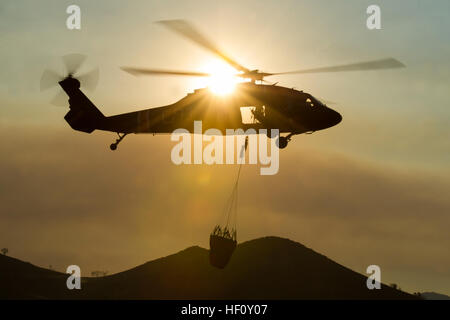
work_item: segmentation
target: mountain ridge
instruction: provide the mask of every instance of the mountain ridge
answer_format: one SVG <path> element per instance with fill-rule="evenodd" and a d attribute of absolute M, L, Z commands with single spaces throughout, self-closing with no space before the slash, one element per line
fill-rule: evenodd
<path fill-rule="evenodd" d="M 270 236 L 247 241 L 239 244 L 228 266 L 224 269 L 213 268 L 209 263 L 209 250 L 196 246 L 192 246 L 173 254 L 150 261 L 127 270 L 100 278 L 82 277 L 82 290 L 68 290 L 65 285 L 68 275 L 37 267 L 29 264 L 24 272 L 24 266 L 11 267 L 17 260 L 13 263 L 5 263 L 7 257 L 0 258 L 0 283 L 6 282 L 8 290 L 0 289 L 0 297 L 23 299 L 43 298 L 58 299 L 417 299 L 417 297 L 382 284 L 382 290 L 369 290 L 366 286 L 367 276 L 360 274 L 297 242 L 279 237 Z M 4 267 L 9 264 L 9 269 Z"/>

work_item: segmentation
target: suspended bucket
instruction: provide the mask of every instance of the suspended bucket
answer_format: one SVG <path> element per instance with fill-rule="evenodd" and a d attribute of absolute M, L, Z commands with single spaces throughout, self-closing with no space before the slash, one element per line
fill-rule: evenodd
<path fill-rule="evenodd" d="M 233 229 L 230 233 L 226 227 L 222 232 L 220 226 L 216 226 L 213 232 L 210 236 L 210 254 L 209 256 L 211 265 L 218 268 L 224 268 L 228 264 L 235 249 L 237 244 L 236 237 L 236 233 Z"/>

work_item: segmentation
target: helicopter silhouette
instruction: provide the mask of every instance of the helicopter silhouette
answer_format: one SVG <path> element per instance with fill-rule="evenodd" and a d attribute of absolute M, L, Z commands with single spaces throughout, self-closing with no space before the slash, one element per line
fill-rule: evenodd
<path fill-rule="evenodd" d="M 110 116 L 105 116 L 87 97 L 80 89 L 81 84 L 84 87 L 95 86 L 98 80 L 98 68 L 84 75 L 75 77 L 86 57 L 78 54 L 63 56 L 66 67 L 66 75 L 62 77 L 49 70 L 45 71 L 41 79 L 41 91 L 58 83 L 67 95 L 70 109 L 64 118 L 74 130 L 90 133 L 96 130 L 112 131 L 118 134 L 116 141 L 110 145 L 110 150 L 116 150 L 118 145 L 127 134 L 136 133 L 169 134 L 179 128 L 187 129 L 190 133 L 194 133 L 194 121 L 202 121 L 202 130 L 217 129 L 224 135 L 227 129 L 255 129 L 255 133 L 266 128 L 269 133 L 273 129 L 278 129 L 280 133 L 275 144 L 281 149 L 285 148 L 294 135 L 313 132 L 329 128 L 341 122 L 342 116 L 312 95 L 306 92 L 266 82 L 265 77 L 277 75 L 386 69 L 406 67 L 396 59 L 390 58 L 333 66 L 277 73 L 262 72 L 257 69 L 248 69 L 234 60 L 189 23 L 183 20 L 164 20 L 159 23 L 208 50 L 237 70 L 235 76 L 248 81 L 237 84 L 232 94 L 225 96 L 217 96 L 206 88 L 197 89 L 180 100 L 170 105 Z M 202 72 L 128 67 L 120 67 L 125 71 L 136 76 L 147 75 L 162 75 L 204 77 L 211 77 L 211 74 Z M 244 121 L 242 109 L 250 110 L 251 118 Z"/>

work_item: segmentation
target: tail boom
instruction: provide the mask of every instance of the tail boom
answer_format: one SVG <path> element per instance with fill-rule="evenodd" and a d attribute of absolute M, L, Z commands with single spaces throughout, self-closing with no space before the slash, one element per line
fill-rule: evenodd
<path fill-rule="evenodd" d="M 69 97 L 69 105 L 70 109 L 64 118 L 74 130 L 90 133 L 97 129 L 102 122 L 106 118 L 89 99 L 84 94 L 80 89 L 80 82 L 76 79 L 70 76 L 59 82 L 60 85 Z"/>

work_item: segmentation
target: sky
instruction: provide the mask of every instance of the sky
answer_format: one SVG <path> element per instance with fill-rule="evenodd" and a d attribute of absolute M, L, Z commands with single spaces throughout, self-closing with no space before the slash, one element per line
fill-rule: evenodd
<path fill-rule="evenodd" d="M 383 283 L 396 283 L 408 292 L 433 291 L 450 294 L 450 215 L 449 89 L 450 79 L 449 2 L 444 0 L 426 4 L 422 1 L 201 1 L 134 1 L 132 5 L 123 1 L 19 1 L 0 3 L 0 133 L 2 144 L 0 163 L 0 246 L 9 248 L 10 255 L 34 264 L 62 271 L 69 265 L 77 263 L 86 276 L 93 270 L 121 271 L 194 245 L 208 247 L 208 235 L 219 219 L 234 182 L 238 167 L 230 165 L 175 166 L 169 158 L 173 143 L 168 136 L 129 135 L 114 154 L 108 147 L 115 139 L 114 133 L 96 131 L 90 134 L 73 131 L 62 118 L 69 108 L 52 106 L 49 102 L 58 89 L 40 93 L 39 80 L 45 68 L 60 66 L 60 57 L 71 52 L 88 55 L 85 70 L 99 66 L 100 80 L 95 92 L 85 92 L 105 115 L 110 115 L 174 103 L 199 86 L 198 79 L 166 77 L 134 77 L 120 70 L 120 65 L 201 71 L 216 58 L 211 54 L 154 23 L 164 19 L 185 19 L 197 26 L 244 66 L 269 72 L 277 72 L 393 57 L 407 65 L 404 69 L 326 74 L 278 76 L 270 79 L 282 86 L 297 88 L 334 103 L 329 106 L 343 114 L 343 121 L 338 126 L 310 135 L 295 136 L 287 148 L 280 152 L 280 170 L 276 176 L 260 176 L 258 165 L 243 166 L 239 192 L 238 234 L 240 242 L 268 235 L 284 237 L 297 241 L 362 274 L 370 264 L 381 266 Z M 81 30 L 68 30 L 66 7 L 75 3 L 81 7 Z M 381 30 L 368 30 L 366 8 L 373 3 L 381 7 Z"/>

